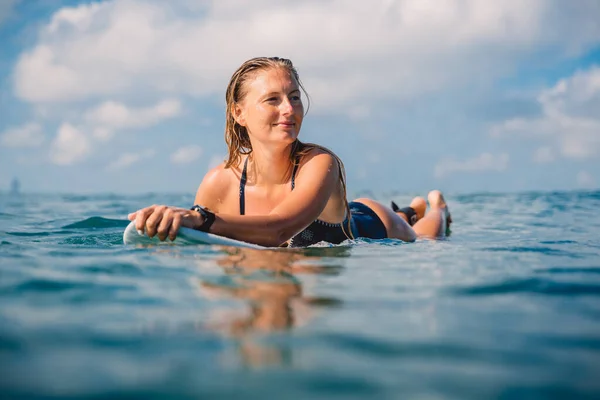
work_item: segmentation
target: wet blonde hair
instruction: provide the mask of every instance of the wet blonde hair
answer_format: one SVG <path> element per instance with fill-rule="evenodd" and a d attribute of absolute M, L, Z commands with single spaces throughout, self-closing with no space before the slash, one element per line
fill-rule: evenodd
<path fill-rule="evenodd" d="M 233 114 L 235 106 L 241 102 L 247 94 L 247 83 L 261 71 L 280 68 L 286 70 L 296 81 L 308 100 L 307 113 L 310 105 L 310 99 L 291 60 L 277 57 L 257 57 L 244 62 L 233 74 L 227 87 L 226 96 L 226 114 L 225 139 L 228 149 L 228 156 L 225 162 L 225 168 L 239 165 L 243 154 L 251 156 L 252 148 L 247 128 L 237 123 Z M 344 227 L 344 232 L 348 238 L 353 238 L 349 224 L 351 215 L 347 200 L 345 169 L 341 159 L 330 150 L 322 146 L 311 143 L 303 143 L 296 138 L 290 153 L 290 170 L 295 165 L 300 164 L 301 160 L 313 150 L 318 149 L 330 154 L 337 162 L 339 170 L 339 175 L 346 212 L 348 219 L 348 226 Z"/>

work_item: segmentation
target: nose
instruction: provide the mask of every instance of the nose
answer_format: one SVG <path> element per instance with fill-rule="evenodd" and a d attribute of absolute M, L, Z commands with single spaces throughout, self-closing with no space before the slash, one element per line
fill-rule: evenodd
<path fill-rule="evenodd" d="M 293 114 L 293 106 L 290 101 L 289 98 L 285 97 L 284 97 L 280 104 L 280 109 L 283 115 L 288 115 Z"/>

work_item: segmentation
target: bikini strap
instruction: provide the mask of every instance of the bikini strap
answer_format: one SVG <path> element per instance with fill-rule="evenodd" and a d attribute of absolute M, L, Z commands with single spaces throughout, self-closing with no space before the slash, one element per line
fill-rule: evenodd
<path fill-rule="evenodd" d="M 250 157 L 247 157 L 244 163 L 244 165 L 242 173 L 240 178 L 239 199 L 240 215 L 244 215 L 245 213 L 245 189 L 247 178 L 247 170 L 248 158 Z"/>
<path fill-rule="evenodd" d="M 248 156 L 244 163 L 243 171 L 242 171 L 240 179 L 239 198 L 240 215 L 245 215 L 245 188 L 247 180 L 247 172 Z M 295 187 L 295 176 L 297 172 L 299 165 L 299 158 L 297 158 L 293 170 L 291 180 L 291 185 L 292 191 Z"/>
<path fill-rule="evenodd" d="M 300 158 L 298 156 L 295 161 L 295 163 L 292 174 L 291 181 L 291 189 L 294 190 L 295 186 L 295 176 L 297 172 L 299 165 Z"/>

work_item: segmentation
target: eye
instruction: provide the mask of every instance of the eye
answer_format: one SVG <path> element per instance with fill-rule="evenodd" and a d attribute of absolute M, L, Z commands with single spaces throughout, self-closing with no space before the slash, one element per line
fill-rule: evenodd
<path fill-rule="evenodd" d="M 292 101 L 299 101 L 301 100 L 301 96 L 299 95 L 292 95 L 291 98 Z"/>

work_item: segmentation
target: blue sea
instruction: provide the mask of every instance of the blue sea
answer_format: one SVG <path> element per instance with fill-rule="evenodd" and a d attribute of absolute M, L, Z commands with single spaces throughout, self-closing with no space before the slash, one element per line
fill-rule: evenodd
<path fill-rule="evenodd" d="M 97 195 L 0 194 L 0 398 L 78 399 L 247 398 L 324 399 L 346 398 L 417 399 L 600 399 L 600 191 L 446 195 L 454 221 L 449 239 L 406 243 L 394 240 L 366 241 L 294 251 L 262 251 L 204 246 L 126 247 L 121 240 L 127 213 L 156 202 L 189 207 L 193 194 Z M 409 195 L 394 197 L 402 205 L 411 200 Z"/>

